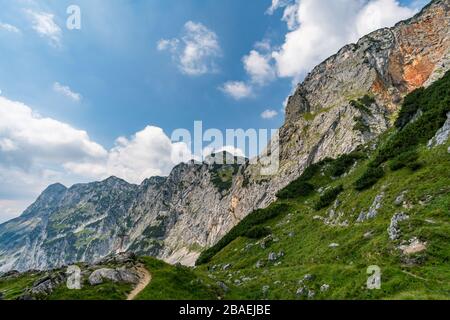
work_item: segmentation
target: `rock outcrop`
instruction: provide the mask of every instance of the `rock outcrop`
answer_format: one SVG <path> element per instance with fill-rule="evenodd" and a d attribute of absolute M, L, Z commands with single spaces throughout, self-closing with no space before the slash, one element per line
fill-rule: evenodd
<path fill-rule="evenodd" d="M 211 162 L 179 164 L 168 177 L 152 177 L 138 186 L 113 177 L 101 182 L 76 185 L 70 188 L 59 185 L 50 186 L 22 216 L 0 226 L 0 271 L 54 268 L 80 261 L 92 262 L 112 254 L 128 251 L 158 257 L 170 262 L 193 265 L 201 250 L 214 244 L 245 216 L 255 209 L 265 207 L 275 200 L 277 192 L 299 176 L 306 167 L 327 157 L 334 157 L 353 151 L 360 145 L 369 142 L 390 127 L 404 95 L 419 87 L 428 85 L 442 76 L 450 67 L 450 0 L 434 0 L 418 15 L 393 27 L 378 30 L 347 46 L 315 68 L 296 89 L 286 105 L 286 121 L 280 130 L 278 151 L 280 155 L 279 170 L 272 176 L 261 175 L 261 164 L 234 164 L 216 165 Z"/>

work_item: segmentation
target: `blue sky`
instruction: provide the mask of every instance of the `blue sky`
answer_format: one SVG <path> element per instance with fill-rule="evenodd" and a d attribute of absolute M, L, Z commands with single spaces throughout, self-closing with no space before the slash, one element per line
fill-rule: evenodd
<path fill-rule="evenodd" d="M 144 0 L 104 0 L 66 1 L 0 0 L 1 9 L 0 16 L 0 113 L 4 117 L 0 121 L 0 179 L 4 181 L 0 190 L 0 222 L 17 215 L 50 183 L 61 182 L 68 184 L 97 180 L 113 174 L 135 183 L 150 175 L 166 175 L 176 162 L 170 155 L 185 147 L 167 140 L 172 131 L 178 128 L 192 129 L 194 121 L 201 120 L 205 128 L 229 129 L 238 128 L 278 128 L 283 122 L 283 102 L 310 69 L 342 46 L 379 27 L 388 26 L 417 12 L 427 1 L 361 0 Z M 81 9 L 81 30 L 67 30 L 67 7 L 75 4 Z"/>

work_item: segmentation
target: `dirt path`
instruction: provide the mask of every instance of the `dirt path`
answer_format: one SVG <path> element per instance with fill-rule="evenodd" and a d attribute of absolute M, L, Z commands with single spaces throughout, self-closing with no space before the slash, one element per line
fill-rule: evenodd
<path fill-rule="evenodd" d="M 134 300 L 139 293 L 143 290 L 144 290 L 146 286 L 150 283 L 152 278 L 150 273 L 148 271 L 144 266 L 138 267 L 138 271 L 140 275 L 140 280 L 139 282 L 133 290 L 127 297 L 127 300 Z"/>

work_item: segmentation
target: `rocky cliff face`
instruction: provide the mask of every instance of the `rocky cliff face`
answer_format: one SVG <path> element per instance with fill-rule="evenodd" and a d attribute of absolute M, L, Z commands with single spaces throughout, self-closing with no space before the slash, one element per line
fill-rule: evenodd
<path fill-rule="evenodd" d="M 256 164 L 238 164 L 215 165 L 210 162 L 200 164 L 192 163 L 178 165 L 167 178 L 153 177 L 136 186 L 116 178 L 111 178 L 101 182 L 74 186 L 68 189 L 61 185 L 54 185 L 48 188 L 22 216 L 0 226 L 0 271 L 10 270 L 43 269 L 69 264 L 76 261 L 94 261 L 113 253 L 127 251 L 159 257 L 173 263 L 180 262 L 191 266 L 202 249 L 215 243 L 239 221 L 254 209 L 264 207 L 274 201 L 276 192 L 298 177 L 307 166 L 328 157 L 335 157 L 352 151 L 360 145 L 371 141 L 391 125 L 404 95 L 419 87 L 428 85 L 443 75 L 450 67 L 450 0 L 435 0 L 418 15 L 389 29 L 381 29 L 366 36 L 355 44 L 347 45 L 312 71 L 289 99 L 286 109 L 286 122 L 280 130 L 280 170 L 272 177 L 260 175 L 261 166 Z"/>

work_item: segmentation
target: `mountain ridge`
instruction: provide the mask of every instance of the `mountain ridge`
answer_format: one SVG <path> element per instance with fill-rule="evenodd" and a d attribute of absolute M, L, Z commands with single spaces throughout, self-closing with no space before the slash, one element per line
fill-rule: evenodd
<path fill-rule="evenodd" d="M 380 29 L 345 47 L 312 70 L 290 98 L 286 107 L 286 120 L 280 131 L 280 171 L 269 179 L 260 175 L 260 166 L 251 164 L 215 166 L 210 164 L 187 163 L 176 166 L 167 178 L 149 178 L 140 185 L 97 183 L 73 186 L 65 191 L 66 195 L 59 200 L 60 194 L 46 203 L 38 202 L 30 206 L 44 217 L 30 215 L 31 208 L 26 215 L 0 225 L 0 270 L 19 269 L 46 269 L 78 261 L 94 261 L 110 254 L 128 250 L 144 255 L 152 255 L 170 262 L 192 265 L 203 250 L 215 244 L 234 226 L 252 211 L 266 207 L 276 199 L 277 192 L 299 177 L 307 167 L 326 158 L 334 158 L 352 152 L 359 146 L 368 143 L 390 128 L 404 96 L 415 89 L 439 79 L 450 67 L 450 20 L 448 0 L 434 0 L 416 16 L 391 28 Z"/>

